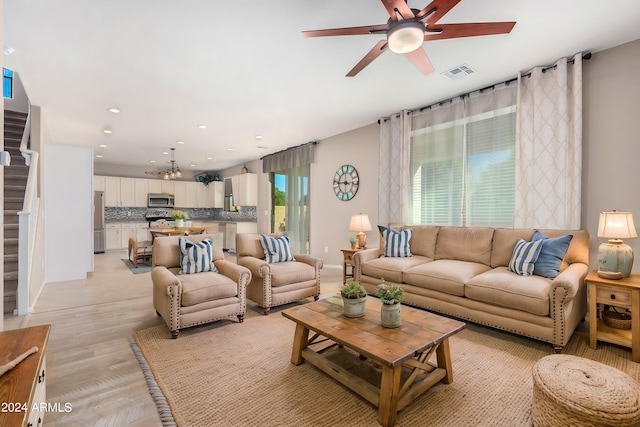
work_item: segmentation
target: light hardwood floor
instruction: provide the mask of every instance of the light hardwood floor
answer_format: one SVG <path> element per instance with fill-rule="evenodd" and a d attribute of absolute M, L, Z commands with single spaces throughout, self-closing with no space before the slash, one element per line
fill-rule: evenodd
<path fill-rule="evenodd" d="M 95 255 L 95 271 L 85 280 L 46 284 L 32 314 L 22 317 L 4 316 L 4 329 L 47 324 L 52 325 L 47 351 L 47 403 L 59 403 L 63 408 L 68 401 L 73 409 L 67 413 L 45 413 L 44 425 L 49 427 L 126 426 L 161 426 L 160 419 L 128 340 L 133 332 L 164 323 L 156 314 L 152 304 L 152 288 L 150 273 L 132 274 L 120 259 L 126 257 L 125 250 Z M 326 267 L 321 271 L 322 292 L 336 292 L 342 281 L 341 268 Z M 248 310 L 262 311 L 255 303 L 248 301 Z M 280 315 L 276 311 L 270 315 Z"/>

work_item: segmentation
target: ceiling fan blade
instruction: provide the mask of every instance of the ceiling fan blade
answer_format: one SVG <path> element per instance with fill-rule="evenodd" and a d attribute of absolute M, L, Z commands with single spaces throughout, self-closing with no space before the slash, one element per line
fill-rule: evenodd
<path fill-rule="evenodd" d="M 462 0 L 434 0 L 418 13 L 416 15 L 417 18 L 421 18 L 427 15 L 432 14 L 426 21 L 427 25 L 433 25 Z"/>
<path fill-rule="evenodd" d="M 407 4 L 405 0 L 381 0 L 383 4 L 390 16 L 393 21 L 397 21 L 396 11 L 401 15 L 403 19 L 410 19 L 416 17 L 411 9 Z"/>
<path fill-rule="evenodd" d="M 424 39 L 426 41 L 446 39 L 468 37 L 503 34 L 509 33 L 517 22 L 489 22 L 487 23 L 475 23 L 453 24 L 445 24 L 437 25 L 432 28 L 427 27 Z M 429 32 L 432 31 L 440 31 L 438 32 Z"/>
<path fill-rule="evenodd" d="M 387 40 L 382 40 L 375 45 L 360 61 L 352 70 L 350 70 L 346 77 L 354 77 L 368 65 L 385 51 L 388 47 Z"/>
<path fill-rule="evenodd" d="M 385 32 L 388 30 L 388 26 L 385 24 L 381 24 L 379 25 L 374 25 L 355 27 L 329 29 L 302 31 L 302 35 L 306 37 L 319 37 L 330 36 L 353 35 L 364 35 L 381 32 Z"/>
<path fill-rule="evenodd" d="M 423 75 L 427 75 L 434 71 L 434 68 L 424 48 L 421 47 L 413 51 L 404 54 L 418 69 Z"/>

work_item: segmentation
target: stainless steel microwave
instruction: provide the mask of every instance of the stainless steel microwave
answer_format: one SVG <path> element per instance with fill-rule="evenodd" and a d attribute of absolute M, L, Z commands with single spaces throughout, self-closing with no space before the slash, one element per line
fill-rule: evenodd
<path fill-rule="evenodd" d="M 166 193 L 148 193 L 148 208 L 174 208 L 174 195 Z"/>

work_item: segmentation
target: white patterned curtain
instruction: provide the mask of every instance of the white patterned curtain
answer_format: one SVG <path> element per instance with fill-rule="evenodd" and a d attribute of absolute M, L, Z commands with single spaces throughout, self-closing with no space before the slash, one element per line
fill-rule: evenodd
<path fill-rule="evenodd" d="M 404 110 L 388 118 L 381 119 L 380 136 L 379 170 L 385 172 L 380 174 L 379 181 L 379 192 L 378 223 L 386 225 L 399 223 L 406 224 L 408 219 L 409 193 L 409 168 L 411 133 L 410 111 Z"/>
<path fill-rule="evenodd" d="M 538 67 L 531 70 L 530 77 L 520 74 L 518 78 L 517 124 L 516 128 L 515 205 L 514 227 L 580 229 L 582 147 L 582 55 L 578 54 L 573 57 L 574 64 L 570 66 L 566 58 L 561 59 L 552 67 Z"/>

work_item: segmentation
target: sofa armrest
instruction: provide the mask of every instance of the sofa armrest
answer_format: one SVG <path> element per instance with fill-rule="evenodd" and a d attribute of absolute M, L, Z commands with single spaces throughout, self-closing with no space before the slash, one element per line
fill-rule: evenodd
<path fill-rule="evenodd" d="M 578 262 L 576 262 L 571 264 L 552 281 L 552 287 L 550 291 L 554 292 L 556 288 L 561 287 L 566 288 L 566 296 L 565 303 L 572 300 L 576 295 L 581 286 L 586 286 L 584 281 L 588 272 L 588 265 Z"/>
<path fill-rule="evenodd" d="M 265 260 L 249 256 L 245 256 L 243 257 L 239 257 L 237 261 L 238 264 L 247 268 L 251 271 L 252 275 L 262 277 L 266 277 L 270 276 L 270 271 L 271 271 L 269 263 Z"/>
<path fill-rule="evenodd" d="M 318 271 L 323 268 L 323 263 L 321 259 L 314 257 L 310 255 L 302 254 L 295 254 L 294 257 L 296 261 L 304 263 L 309 265 Z"/>
<path fill-rule="evenodd" d="M 248 284 L 251 279 L 251 272 L 248 268 L 234 263 L 227 260 L 215 260 L 214 263 L 219 273 L 223 275 L 228 277 L 239 284 Z"/>
<path fill-rule="evenodd" d="M 353 280 L 360 283 L 360 280 L 362 272 L 361 268 L 363 264 L 369 261 L 381 257 L 381 252 L 379 248 L 374 248 L 372 249 L 366 249 L 355 252 L 352 259 L 354 263 L 353 274 Z"/>
<path fill-rule="evenodd" d="M 177 276 L 175 275 L 164 266 L 155 266 L 151 272 L 151 276 L 154 287 L 158 291 L 168 296 L 177 296 L 181 290 L 181 282 Z"/>

